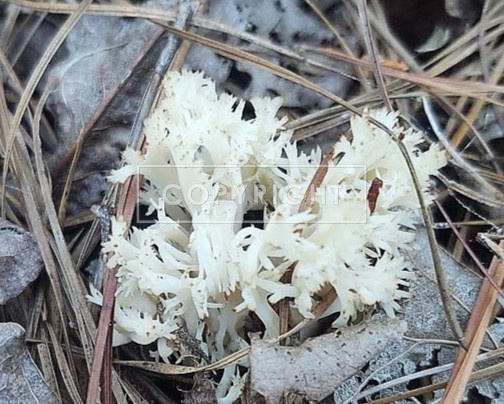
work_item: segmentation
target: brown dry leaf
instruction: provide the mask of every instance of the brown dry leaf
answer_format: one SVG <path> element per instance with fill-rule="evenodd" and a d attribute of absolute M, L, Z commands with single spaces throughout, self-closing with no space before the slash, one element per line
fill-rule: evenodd
<path fill-rule="evenodd" d="M 0 404 L 7 403 L 42 403 L 47 404 L 58 403 L 58 401 L 43 379 L 38 369 L 35 365 L 26 348 L 24 342 L 24 331 L 22 327 L 15 323 L 1 323 L 0 328 L 0 367 Z"/>
<path fill-rule="evenodd" d="M 9 300 L 19 295 L 32 282 L 37 278 L 43 267 L 43 263 L 35 240 L 30 233 L 4 219 L 0 219 L 0 304 L 4 304 Z"/>
<path fill-rule="evenodd" d="M 333 333 L 307 340 L 299 347 L 284 347 L 267 343 L 258 339 L 253 340 L 249 357 L 250 361 L 251 383 L 252 389 L 263 395 L 268 403 L 278 403 L 285 393 L 294 393 L 302 395 L 309 400 L 319 401 L 333 392 L 339 385 L 352 376 L 363 366 L 382 351 L 392 342 L 401 338 L 407 327 L 405 322 L 397 320 L 388 320 L 380 322 L 368 322 L 353 327 L 343 328 Z"/>

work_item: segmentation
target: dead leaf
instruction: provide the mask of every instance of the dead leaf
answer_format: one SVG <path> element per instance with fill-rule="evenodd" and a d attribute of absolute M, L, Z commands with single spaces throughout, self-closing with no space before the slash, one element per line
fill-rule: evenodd
<path fill-rule="evenodd" d="M 17 296 L 24 291 L 27 286 L 37 278 L 43 267 L 43 262 L 41 257 L 35 240 L 30 233 L 4 219 L 0 219 L 0 304 L 4 304 L 9 300 Z"/>
<path fill-rule="evenodd" d="M 299 347 L 284 347 L 267 343 L 258 339 L 253 340 L 249 357 L 250 361 L 251 383 L 252 389 L 263 395 L 268 403 L 274 404 L 278 403 L 285 393 L 294 393 L 302 395 L 309 400 L 319 401 L 329 395 L 342 383 L 353 375 L 370 360 L 379 354 L 390 343 L 401 338 L 406 329 L 406 323 L 398 320 L 388 320 L 381 322 L 370 322 L 347 328 L 343 328 L 335 332 L 308 340 Z"/>
<path fill-rule="evenodd" d="M 107 96 L 130 74 L 130 70 L 142 66 L 135 63 L 136 59 L 146 51 L 145 47 L 150 48 L 149 41 L 156 37 L 159 28 L 144 20 L 89 15 L 82 18 L 68 36 L 64 44 L 65 52 L 61 52 L 58 62 L 51 65 L 49 80 L 53 77 L 58 77 L 58 87 L 48 98 L 48 109 L 57 117 L 55 131 L 59 136 L 57 150 L 52 151 L 48 156 L 51 165 L 60 163 L 59 159 L 73 147 L 78 133 L 85 126 Z M 107 106 L 107 110 L 101 118 L 97 126 L 101 129 L 97 137 L 102 137 L 104 129 L 112 125 L 115 126 L 131 124 L 149 77 L 144 71 L 132 73 L 128 83 L 113 102 Z M 143 60 L 148 70 L 155 63 L 150 55 L 148 60 Z M 110 147 L 116 139 L 112 139 L 107 145 Z"/>
<path fill-rule="evenodd" d="M 205 17 L 210 20 L 228 27 L 233 27 L 233 31 L 254 34 L 252 35 L 288 50 L 297 50 L 302 45 L 318 46 L 333 40 L 333 34 L 314 13 L 303 11 L 303 3 L 287 1 L 256 0 L 252 8 L 250 0 L 234 0 L 231 8 L 227 2 L 217 1 L 209 2 L 209 10 Z M 193 47 L 189 53 L 185 66 L 197 70 L 202 70 L 215 79 L 219 87 L 222 85 L 238 97 L 248 99 L 259 96 L 282 96 L 284 106 L 311 109 L 329 107 L 332 102 L 308 89 L 271 74 L 264 70 L 241 62 L 230 62 L 211 52 Z M 302 61 L 280 55 L 259 46 L 252 41 L 246 45 L 233 36 L 205 30 L 204 35 L 238 46 L 245 46 L 245 50 L 265 56 L 271 61 L 308 77 L 316 84 L 336 94 L 346 94 L 353 81 L 347 76 L 352 74 L 352 69 L 347 64 L 336 62 L 331 67 L 342 73 L 336 76 L 327 70 L 319 68 Z M 344 33 L 348 45 L 356 52 L 355 42 L 351 39 L 354 35 L 346 28 L 348 15 L 345 7 L 339 7 L 336 1 L 330 0 L 322 6 L 328 18 Z"/>
<path fill-rule="evenodd" d="M 163 30 L 144 19 L 129 19 L 116 17 L 87 15 L 83 17 L 68 35 L 57 63 L 51 64 L 48 74 L 49 83 L 55 77 L 58 81 L 58 85 L 48 98 L 47 109 L 56 119 L 54 130 L 58 138 L 57 143 L 48 148 L 45 158 L 54 179 L 54 191 L 56 198 L 60 198 L 69 166 L 74 154 L 77 137 L 81 131 L 97 117 L 92 129 L 86 136 L 73 179 L 72 189 L 68 199 L 67 214 L 76 215 L 101 202 L 107 186 L 106 176 L 110 169 L 117 168 L 121 150 L 125 148 L 130 132 L 129 128 L 132 124 L 150 76 L 147 72 L 152 68 L 161 48 L 155 44 L 158 37 Z"/>
<path fill-rule="evenodd" d="M 196 373 L 193 378 L 194 383 L 192 388 L 188 391 L 183 394 L 184 397 L 181 404 L 212 404 L 216 402 L 216 392 L 215 385 L 211 379 L 208 372 L 202 372 L 200 373 Z"/>
<path fill-rule="evenodd" d="M 416 338 L 453 339 L 454 337 L 446 321 L 446 316 L 443 309 L 432 263 L 432 259 L 426 231 L 423 226 L 419 226 L 415 242 L 411 244 L 411 249 L 406 251 L 406 255 L 416 268 L 415 274 L 417 278 L 410 282 L 410 293 L 414 296 L 403 305 L 405 318 L 414 319 L 409 326 L 410 334 Z M 462 302 L 468 307 L 473 307 L 481 282 L 481 278 L 456 261 L 442 249 L 440 249 L 441 262 L 450 291 Z M 468 311 L 457 303 L 454 307 L 459 320 L 463 325 L 468 317 Z"/>
<path fill-rule="evenodd" d="M 24 330 L 19 324 L 13 323 L 0 323 L 0 368 L 0 404 L 15 403 L 42 403 L 47 404 L 58 403 L 58 401 L 53 393 L 45 383 L 39 370 L 34 363 L 27 350 L 24 343 Z"/>

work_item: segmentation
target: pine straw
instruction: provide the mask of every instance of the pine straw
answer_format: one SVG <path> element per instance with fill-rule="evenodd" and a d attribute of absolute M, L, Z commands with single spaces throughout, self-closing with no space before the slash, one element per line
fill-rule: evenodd
<path fill-rule="evenodd" d="M 20 0 L 10 0 L 11 4 L 50 14 L 64 14 L 68 17 L 44 52 L 27 83 L 22 85 L 5 54 L 0 50 L 1 74 L 18 97 L 17 108 L 11 113 L 4 87 L 0 86 L 0 111 L 1 147 L 4 164 L 1 188 L 3 216 L 28 228 L 36 238 L 45 264 L 45 276 L 34 286 L 32 292 L 19 298 L 25 311 L 27 339 L 35 344 L 32 350 L 47 381 L 60 400 L 95 403 L 101 379 L 103 402 L 124 402 L 126 396 L 134 403 L 143 401 L 141 391 L 153 391 L 151 384 L 133 385 L 130 379 L 113 370 L 110 332 L 116 279 L 113 270 L 106 274 L 103 309 L 98 324 L 85 300 L 86 290 L 79 272 L 99 240 L 96 221 L 88 214 L 78 218 L 67 218 L 65 206 L 72 179 L 71 168 L 63 198 L 54 205 L 52 198 L 51 174 L 45 169 L 39 132 L 41 125 L 49 125 L 43 113 L 44 104 L 55 83 L 49 83 L 38 101 L 33 99 L 33 92 L 56 52 L 81 15 L 122 16 L 149 19 L 167 31 L 186 40 L 166 62 L 172 61 L 170 69 L 180 69 L 191 43 L 196 43 L 233 60 L 251 64 L 320 94 L 333 101 L 336 105 L 289 122 L 297 138 L 307 139 L 327 130 L 336 130 L 349 116 L 348 111 L 358 114 L 363 106 L 394 105 L 406 117 L 416 116 L 411 106 L 417 101 L 421 102 L 432 127 L 460 170 L 465 172 L 481 189 L 449 179 L 444 181 L 448 191 L 466 196 L 476 203 L 488 205 L 485 195 L 491 192 L 497 205 L 504 205 L 502 192 L 503 176 L 498 164 L 486 158 L 495 156 L 493 150 L 476 128 L 479 117 L 492 108 L 498 120 L 503 122 L 502 107 L 504 56 L 501 41 L 504 24 L 501 4 L 485 3 L 486 11 L 479 22 L 428 61 L 419 64 L 382 21 L 381 12 L 374 2 L 368 7 L 364 1 L 347 3 L 356 37 L 365 38 L 363 45 L 369 57 L 359 57 L 352 53 L 342 36 L 312 0 L 305 1 L 334 34 L 339 49 L 304 47 L 298 52 L 281 47 L 266 40 L 208 20 L 200 13 L 190 19 L 188 29 L 175 28 L 173 23 L 182 17 L 175 12 L 125 4 L 113 5 L 92 4 L 87 0 L 78 5 Z M 468 349 L 458 348 L 459 353 L 447 382 L 433 384 L 373 402 L 378 403 L 392 402 L 446 388 L 443 400 L 447 403 L 459 402 L 469 383 L 504 374 L 504 363 L 473 371 L 475 361 L 485 357 L 503 355 L 502 348 L 479 355 L 483 336 L 494 319 L 498 288 L 504 277 L 504 267 L 494 258 L 485 278 L 465 331 Z M 337 74 L 333 61 L 343 62 L 351 65 L 360 81 L 359 94 L 347 101 L 310 81 L 257 55 L 197 34 L 198 27 L 224 33 L 289 58 L 297 63 L 309 65 Z M 219 369 L 248 354 L 245 349 L 204 368 L 191 368 L 165 364 L 139 363 L 121 363 L 172 375 Z M 136 177 L 119 189 L 110 189 L 103 204 L 110 205 L 118 197 L 117 214 L 131 221 L 136 201 Z M 74 148 L 64 161 L 71 167 L 76 166 L 81 148 L 96 121 L 122 87 L 123 83 L 109 93 L 93 118 L 82 131 Z M 133 131 L 139 135 L 143 119 L 156 102 L 160 75 L 153 77 Z M 444 371 L 452 365 L 445 365 L 388 382 L 386 386 L 378 386 L 367 393 Z M 474 223 L 472 215 L 467 214 L 464 220 L 455 224 L 446 216 L 446 223 L 453 229 L 462 228 L 462 233 Z M 81 226 L 81 234 L 69 244 L 64 237 L 66 226 Z M 468 143 L 475 144 L 480 162 L 476 159 L 469 160 L 463 150 Z M 14 25 L 2 31 L 1 43 L 8 44 L 17 41 L 12 35 Z M 469 248 L 462 235 L 452 249 L 459 256 Z M 328 294 L 315 310 L 319 316 L 335 297 L 333 292 Z M 446 122 L 441 121 L 431 106 L 434 102 L 450 116 Z M 279 341 L 307 325 L 307 320 L 291 330 L 286 330 Z M 3 319 L 19 321 L 5 309 Z M 449 307 L 448 290 L 445 286 L 442 294 Z M 483 267 L 476 255 L 472 254 L 476 266 Z M 7 185 L 7 178 L 14 180 L 14 188 Z M 431 240 L 434 257 L 438 249 Z M 88 391 L 81 380 L 88 380 Z M 134 142 L 141 147 L 142 138 Z M 494 221 L 502 224 L 503 217 Z"/>

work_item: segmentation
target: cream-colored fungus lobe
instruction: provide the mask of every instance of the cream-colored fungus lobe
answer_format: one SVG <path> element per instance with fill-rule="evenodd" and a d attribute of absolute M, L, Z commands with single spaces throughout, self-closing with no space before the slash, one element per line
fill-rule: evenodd
<path fill-rule="evenodd" d="M 412 276 L 400 252 L 414 240 L 413 221 L 417 215 L 418 202 L 410 175 L 399 149 L 390 135 L 370 124 L 369 117 L 378 120 L 398 136 L 402 135 L 428 199 L 429 177 L 446 164 L 445 154 L 436 145 L 420 148 L 424 141 L 420 133 L 399 126 L 397 114 L 381 110 L 370 110 L 351 118 L 351 134 L 340 138 L 334 148 L 335 160 L 329 163 L 327 173 L 315 193 L 309 209 L 300 212 L 299 206 L 321 161 L 321 151 L 317 149 L 308 154 L 299 151 L 292 139 L 292 133 L 284 129 L 287 118 L 276 118 L 282 99 L 255 98 L 250 101 L 256 117 L 250 121 L 242 119 L 245 102 L 227 94 L 218 94 L 212 81 L 200 72 L 169 72 L 163 82 L 163 98 L 145 123 L 146 146 L 144 151 L 125 150 L 124 155 L 127 165 L 109 175 L 112 182 L 124 182 L 129 176 L 141 172 L 145 179 L 141 199 L 154 217 L 153 224 L 143 229 L 126 229 L 120 218 L 114 219 L 111 239 L 103 246 L 104 252 L 113 253 L 107 265 L 119 267 L 116 299 L 114 345 L 120 345 L 132 341 L 142 345 L 157 342 L 158 350 L 152 355 L 174 363 L 182 354 L 176 331 L 184 325 L 211 360 L 218 360 L 246 345 L 244 323 L 249 312 L 253 310 L 265 327 L 264 337 L 277 337 L 279 318 L 272 305 L 284 298 L 291 298 L 294 318 L 310 318 L 315 297 L 326 284 L 334 288 L 337 298 L 327 313 L 340 313 L 337 321 L 345 322 L 367 306 L 379 304 L 391 318 L 399 307 L 398 301 L 409 296 L 402 288 Z M 220 403 L 228 402 L 239 393 L 243 380 L 230 369 L 225 373 L 218 390 Z M 262 211 L 264 226 L 244 226 L 244 214 L 252 210 Z M 372 210 L 368 203 L 368 191 L 373 179 L 380 179 L 382 184 Z M 282 275 L 293 267 L 290 283 L 281 282 Z M 102 296 L 93 288 L 91 300 L 99 304 Z M 177 200 L 177 204 L 167 203 L 167 195 Z"/>

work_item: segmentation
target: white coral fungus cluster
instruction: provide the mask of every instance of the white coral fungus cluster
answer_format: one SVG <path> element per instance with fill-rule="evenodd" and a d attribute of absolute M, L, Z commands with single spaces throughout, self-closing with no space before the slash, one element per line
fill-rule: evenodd
<path fill-rule="evenodd" d="M 245 321 L 252 310 L 264 325 L 266 337 L 278 336 L 279 320 L 273 304 L 290 297 L 293 312 L 305 318 L 312 317 L 311 310 L 325 285 L 334 288 L 337 297 L 329 312 L 340 313 L 339 320 L 345 321 L 366 306 L 379 304 L 390 317 L 398 307 L 397 300 L 409 296 L 403 289 L 411 275 L 399 251 L 414 239 L 411 227 L 418 203 L 410 175 L 399 149 L 389 135 L 368 122 L 371 116 L 401 138 L 413 161 L 428 198 L 428 178 L 446 163 L 445 155 L 434 145 L 426 150 L 419 146 L 424 140 L 418 132 L 400 127 L 396 114 L 382 110 L 368 111 L 351 119 L 351 133 L 341 138 L 334 147 L 334 157 L 320 174 L 321 152 L 317 149 L 308 154 L 300 152 L 291 138 L 292 132 L 283 129 L 287 118 L 276 118 L 282 99 L 255 98 L 250 101 L 256 117 L 243 120 L 245 102 L 226 94 L 217 94 L 214 83 L 201 73 L 170 72 L 163 81 L 164 97 L 145 123 L 146 146 L 143 152 L 128 150 L 124 154 L 127 165 L 111 174 L 111 181 L 122 182 L 131 175 L 139 173 L 145 178 L 141 201 L 149 206 L 154 223 L 143 229 L 133 228 L 125 239 L 126 228 L 120 219 L 114 221 L 110 241 L 104 245 L 104 251 L 114 253 L 107 265 L 119 267 L 116 301 L 114 344 L 118 345 L 132 341 L 141 344 L 157 343 L 159 356 L 166 361 L 175 360 L 182 355 L 177 330 L 183 325 L 213 361 L 245 346 Z M 263 224 L 244 226 L 244 214 L 258 210 Z M 306 209 L 301 206 L 303 198 L 308 192 L 311 196 Z M 287 271 L 292 271 L 289 282 L 281 278 Z M 317 170 L 321 179 L 315 185 L 312 181 Z M 232 378 L 228 371 L 228 387 Z"/>

